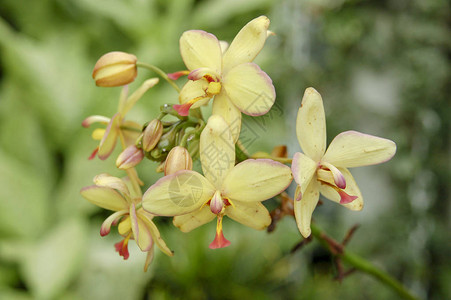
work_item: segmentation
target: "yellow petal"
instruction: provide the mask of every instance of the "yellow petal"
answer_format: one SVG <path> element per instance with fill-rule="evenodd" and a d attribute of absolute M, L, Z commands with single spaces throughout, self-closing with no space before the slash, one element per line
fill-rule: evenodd
<path fill-rule="evenodd" d="M 122 210 L 116 212 L 111 215 L 102 223 L 100 231 L 100 235 L 103 236 L 108 235 L 111 229 L 111 227 L 113 223 L 118 221 L 122 216 L 129 213 L 129 211 L 127 210 Z"/>
<path fill-rule="evenodd" d="M 252 20 L 244 26 L 236 36 L 225 53 L 223 59 L 224 70 L 233 68 L 233 67 L 243 63 L 252 62 L 261 50 L 263 47 L 267 37 L 267 32 L 270 22 L 270 20 L 265 16 L 261 16 Z"/>
<path fill-rule="evenodd" d="M 198 68 L 206 67 L 212 69 L 217 73 L 220 74 L 222 69 L 222 54 L 219 42 L 214 35 L 200 30 L 191 30 L 183 33 L 180 39 L 180 49 L 182 58 L 187 68 L 191 71 Z"/>
<path fill-rule="evenodd" d="M 149 251 L 153 245 L 153 240 L 149 230 L 146 225 L 147 225 L 144 221 L 139 218 L 136 212 L 134 203 L 130 207 L 130 213 L 131 226 L 133 233 L 133 235 L 140 249 L 144 252 Z"/>
<path fill-rule="evenodd" d="M 84 187 L 80 192 L 83 197 L 92 203 L 102 208 L 114 211 L 128 210 L 128 204 L 125 198 L 122 197 L 116 190 L 106 187 L 102 187 L 94 185 L 92 186 Z"/>
<path fill-rule="evenodd" d="M 225 92 L 215 96 L 213 103 L 212 112 L 213 115 L 221 115 L 228 125 L 232 135 L 233 143 L 236 143 L 239 137 L 241 128 L 241 113 L 239 109 L 230 101 Z"/>
<path fill-rule="evenodd" d="M 142 207 L 147 211 L 154 215 L 171 216 L 181 215 L 192 212 L 198 209 L 207 201 L 211 198 L 215 190 L 213 186 L 201 175 L 195 171 L 182 170 L 174 174 L 163 177 L 148 189 L 143 196 L 142 201 Z"/>
<path fill-rule="evenodd" d="M 199 107 L 204 104 L 206 104 L 211 97 L 206 95 L 206 91 L 208 87 L 208 82 L 204 79 L 193 81 L 188 81 L 183 87 L 179 95 L 179 101 L 182 105 L 194 99 L 198 99 L 190 108 L 195 108 Z"/>
<path fill-rule="evenodd" d="M 94 177 L 94 182 L 97 186 L 108 187 L 119 191 L 126 197 L 130 195 L 129 190 L 125 183 L 119 178 L 117 177 L 112 176 L 106 173 L 102 173 Z"/>
<path fill-rule="evenodd" d="M 217 216 L 212 213 L 208 205 L 201 209 L 188 214 L 179 216 L 175 216 L 173 220 L 173 224 L 177 227 L 183 232 L 189 232 L 194 229 L 211 221 Z"/>
<path fill-rule="evenodd" d="M 292 181 L 292 177 L 290 168 L 278 162 L 268 159 L 249 159 L 238 164 L 229 172 L 224 180 L 222 190 L 222 194 L 225 198 L 229 198 L 233 201 L 234 200 L 246 202 L 263 201 L 268 199 L 284 191 Z"/>
<path fill-rule="evenodd" d="M 355 180 L 349 170 L 345 168 L 338 168 L 345 178 L 346 182 L 346 187 L 344 190 L 348 195 L 353 196 L 357 196 L 357 199 L 356 199 L 350 203 L 346 204 L 341 204 L 345 207 L 351 210 L 358 211 L 363 210 L 363 198 L 360 190 Z M 321 194 L 330 200 L 339 203 L 341 198 L 337 191 L 327 185 L 321 185 L 320 190 Z"/>
<path fill-rule="evenodd" d="M 91 135 L 93 140 L 99 141 L 102 140 L 102 139 L 105 134 L 105 132 L 106 130 L 102 128 L 95 128 L 97 129 L 93 130 L 92 135 Z"/>
<path fill-rule="evenodd" d="M 274 87 L 271 78 L 254 63 L 246 63 L 237 66 L 232 69 L 224 76 L 223 83 L 223 88 L 231 101 L 243 113 L 253 116 L 259 116 L 268 112 L 274 103 L 276 95 Z"/>
<path fill-rule="evenodd" d="M 235 164 L 235 148 L 229 127 L 222 117 L 217 115 L 212 115 L 209 119 L 206 126 L 202 132 L 200 138 L 200 158 L 204 175 L 208 180 L 218 188 L 220 187 L 223 179 L 226 174 Z"/>
<path fill-rule="evenodd" d="M 99 146 L 98 157 L 103 160 L 105 160 L 111 154 L 115 147 L 118 135 L 120 122 L 121 122 L 121 115 L 117 112 L 112 118 L 106 129 L 105 133 L 101 141 Z"/>
<path fill-rule="evenodd" d="M 129 215 L 129 208 L 127 211 L 127 215 L 121 220 L 117 227 L 119 235 L 125 236 L 129 234 L 132 229 L 131 226 L 131 219 Z"/>
<path fill-rule="evenodd" d="M 336 136 L 329 146 L 322 160 L 326 161 L 337 167 L 343 167 L 348 168 L 378 164 L 390 160 L 394 155 L 396 151 L 396 144 L 392 141 L 387 139 L 361 133 L 354 131 L 346 131 Z"/>
<path fill-rule="evenodd" d="M 147 228 L 150 232 L 153 240 L 162 252 L 169 256 L 173 256 L 173 252 L 169 249 L 165 242 L 161 237 L 160 233 L 158 229 L 152 220 L 152 216 L 146 212 L 142 210 L 138 210 L 138 214 L 140 219 L 145 223 Z"/>
<path fill-rule="evenodd" d="M 313 181 L 312 179 L 305 192 L 300 200 L 294 200 L 294 211 L 297 225 L 300 232 L 304 238 L 310 237 L 311 231 L 310 225 L 311 223 L 312 214 L 318 202 L 319 198 L 319 184 L 315 177 Z M 295 194 L 295 199 L 300 197 Z M 300 191 L 297 189 L 297 193 Z"/>
<path fill-rule="evenodd" d="M 300 109 L 299 109 L 296 122 L 296 131 L 298 140 L 302 149 L 305 154 L 315 161 L 318 162 L 323 155 L 326 148 L 326 123 L 323 102 L 320 94 L 314 88 L 307 88 L 304 94 Z"/>
<path fill-rule="evenodd" d="M 317 167 L 317 163 L 304 154 L 299 152 L 294 154 L 291 168 L 293 176 L 296 182 L 301 189 L 300 192 L 302 196 L 316 171 Z"/>
<path fill-rule="evenodd" d="M 232 219 L 246 226 L 253 228 L 257 230 L 263 230 L 271 224 L 271 218 L 269 213 L 265 206 L 259 202 L 253 202 L 249 203 L 233 200 L 234 206 L 226 206 L 225 214 Z"/>

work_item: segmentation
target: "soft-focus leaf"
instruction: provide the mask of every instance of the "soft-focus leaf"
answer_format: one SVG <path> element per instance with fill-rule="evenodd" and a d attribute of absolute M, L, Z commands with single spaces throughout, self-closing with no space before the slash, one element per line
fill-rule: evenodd
<path fill-rule="evenodd" d="M 61 223 L 33 246 L 33 249 L 25 259 L 22 264 L 22 270 L 25 281 L 34 296 L 41 299 L 50 299 L 55 297 L 65 289 L 77 274 L 81 267 L 80 263 L 85 254 L 86 238 L 86 229 L 84 225 L 81 221 L 75 219 Z"/>

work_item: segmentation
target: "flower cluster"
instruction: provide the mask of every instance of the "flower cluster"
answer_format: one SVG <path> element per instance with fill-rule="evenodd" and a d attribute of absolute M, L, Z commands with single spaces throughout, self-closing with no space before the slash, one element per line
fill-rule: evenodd
<path fill-rule="evenodd" d="M 117 111 L 112 117 L 90 116 L 82 122 L 86 128 L 96 122 L 107 127 L 94 129 L 93 138 L 100 141 L 90 158 L 98 157 L 105 161 L 112 153 L 119 139 L 123 150 L 117 157 L 115 165 L 127 175 L 123 178 L 101 173 L 94 178 L 94 185 L 83 188 L 80 195 L 97 206 L 115 212 L 103 222 L 100 231 L 102 237 L 110 232 L 112 225 L 116 225 L 123 239 L 114 246 L 121 256 L 128 258 L 128 241 L 134 240 L 142 251 L 147 253 L 145 270 L 152 260 L 154 243 L 168 256 L 174 255 L 162 239 L 153 220 L 155 216 L 173 217 L 173 224 L 185 233 L 216 219 L 217 224 L 214 238 L 209 247 L 213 249 L 229 246 L 231 242 L 225 238 L 222 226 L 223 218 L 227 216 L 237 222 L 257 230 L 263 230 L 272 223 L 271 216 L 262 202 L 285 193 L 293 179 L 297 185 L 293 199 L 294 215 L 300 232 L 305 238 L 311 234 L 311 217 L 321 195 L 352 210 L 360 210 L 364 207 L 362 195 L 348 168 L 382 163 L 390 159 L 396 152 L 396 144 L 389 140 L 353 131 L 342 132 L 334 139 L 326 151 L 326 124 L 322 98 L 314 88 L 307 88 L 301 103 L 296 122 L 297 139 L 303 152 L 296 152 L 291 159 L 276 156 L 249 155 L 239 142 L 241 127 L 241 112 L 254 117 L 266 114 L 277 99 L 271 78 L 253 62 L 270 34 L 268 17 L 260 16 L 245 25 L 230 44 L 218 40 L 213 34 L 198 30 L 187 31 L 180 37 L 180 52 L 187 69 L 169 74 L 152 65 L 139 62 L 134 55 L 121 52 L 111 52 L 100 58 L 94 68 L 93 77 L 98 87 L 123 86 Z M 128 97 L 128 84 L 135 80 L 139 67 L 151 69 L 174 87 L 178 94 L 179 104 L 163 104 L 155 119 L 143 123 L 125 120 L 125 116 L 144 93 L 160 81 L 156 78 L 148 79 Z M 163 176 L 142 193 L 142 183 L 135 168 L 145 158 L 159 162 L 158 172 L 165 172 Z M 211 116 L 207 119 L 202 116 L 201 107 L 208 104 L 213 99 Z M 187 74 L 187 81 L 180 90 L 175 81 Z M 201 170 L 192 170 L 194 159 L 201 162 Z"/>

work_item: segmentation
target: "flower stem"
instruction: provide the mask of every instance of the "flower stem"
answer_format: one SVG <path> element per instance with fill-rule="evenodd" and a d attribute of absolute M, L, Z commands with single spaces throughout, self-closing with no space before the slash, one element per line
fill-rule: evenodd
<path fill-rule="evenodd" d="M 180 92 L 180 88 L 175 84 L 173 80 L 170 79 L 164 71 L 157 67 L 153 65 L 141 62 L 137 62 L 136 64 L 138 67 L 142 67 L 150 70 L 155 72 L 156 73 L 169 83 L 179 94 Z"/>
<path fill-rule="evenodd" d="M 290 164 L 292 163 L 292 159 L 290 158 L 280 157 L 276 157 L 264 152 L 257 152 L 250 156 L 251 158 L 255 159 L 262 158 L 266 158 L 271 159 L 278 162 L 286 164 Z"/>
<path fill-rule="evenodd" d="M 343 248 L 341 252 L 337 254 L 341 259 L 351 265 L 355 268 L 359 270 L 372 276 L 398 293 L 398 295 L 405 299 L 415 300 L 419 299 L 413 295 L 397 280 L 386 272 L 377 267 L 370 262 L 363 258 Z M 330 244 L 328 241 L 330 238 L 318 227 L 312 223 L 311 226 L 312 234 L 321 244 L 324 248 L 330 249 Z"/>

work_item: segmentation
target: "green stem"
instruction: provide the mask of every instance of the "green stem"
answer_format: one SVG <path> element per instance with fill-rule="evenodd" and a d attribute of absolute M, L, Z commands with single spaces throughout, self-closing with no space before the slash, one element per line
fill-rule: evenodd
<path fill-rule="evenodd" d="M 378 268 L 374 265 L 368 261 L 361 257 L 345 249 L 341 253 L 337 254 L 343 261 L 351 265 L 356 269 L 368 274 L 372 276 L 398 293 L 398 295 L 405 299 L 416 300 L 419 299 L 413 295 L 397 280 L 386 272 Z M 312 235 L 317 238 L 323 247 L 330 249 L 329 244 L 326 239 L 326 234 L 322 232 L 322 230 L 313 223 L 311 225 Z"/>
<path fill-rule="evenodd" d="M 138 67 L 142 67 L 150 70 L 155 72 L 156 73 L 164 79 L 179 93 L 180 93 L 180 88 L 175 84 L 173 80 L 170 79 L 164 71 L 155 66 L 145 63 L 141 62 L 137 62 L 136 64 Z"/>
<path fill-rule="evenodd" d="M 271 156 L 270 154 L 263 152 L 257 152 L 250 156 L 251 158 L 255 159 L 262 158 L 266 158 L 274 160 L 284 164 L 290 164 L 292 163 L 292 159 L 290 158 L 279 157 Z"/>

